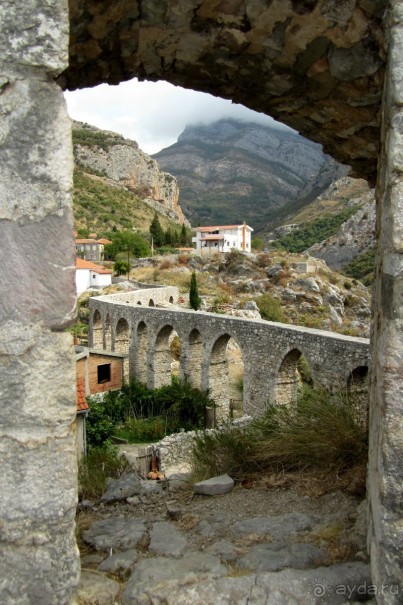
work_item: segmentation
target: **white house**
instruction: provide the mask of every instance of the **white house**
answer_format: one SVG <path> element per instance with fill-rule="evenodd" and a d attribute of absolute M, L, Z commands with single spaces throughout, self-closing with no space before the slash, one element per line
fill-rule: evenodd
<path fill-rule="evenodd" d="M 107 269 L 92 262 L 84 260 L 80 258 L 76 258 L 76 282 L 77 294 L 79 295 L 90 287 L 104 287 L 112 284 L 112 271 Z"/>
<path fill-rule="evenodd" d="M 219 252 L 228 252 L 234 249 L 246 252 L 251 252 L 251 234 L 254 230 L 244 223 L 240 225 L 208 226 L 196 228 L 196 236 L 191 239 L 195 246 L 197 251 L 202 252 L 218 251 Z"/>

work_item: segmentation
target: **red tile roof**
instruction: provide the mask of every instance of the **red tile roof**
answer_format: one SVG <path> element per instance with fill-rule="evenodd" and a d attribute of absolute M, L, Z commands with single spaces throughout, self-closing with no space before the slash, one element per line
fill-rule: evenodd
<path fill-rule="evenodd" d="M 103 245 L 107 245 L 112 244 L 112 241 L 105 238 L 100 238 L 102 239 L 98 239 L 97 242 Z"/>
<path fill-rule="evenodd" d="M 76 393 L 77 407 L 77 412 L 88 410 L 89 408 L 85 395 L 85 385 L 84 378 L 78 378 L 77 376 L 77 389 Z"/>
<path fill-rule="evenodd" d="M 77 244 L 94 244 L 99 243 L 94 239 L 82 238 L 80 239 L 76 239 L 75 242 Z"/>
<path fill-rule="evenodd" d="M 112 274 L 112 271 L 94 263 L 80 258 L 76 258 L 76 269 L 87 269 L 99 274 Z"/>

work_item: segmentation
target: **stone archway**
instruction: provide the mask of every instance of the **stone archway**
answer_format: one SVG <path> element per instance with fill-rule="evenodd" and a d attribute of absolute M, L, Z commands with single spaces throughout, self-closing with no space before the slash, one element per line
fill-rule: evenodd
<path fill-rule="evenodd" d="M 200 389 L 202 384 L 202 373 L 203 351 L 203 341 L 199 330 L 193 329 L 189 336 L 189 356 L 187 364 L 187 378 L 190 384 L 195 387 Z"/>
<path fill-rule="evenodd" d="M 359 366 L 351 371 L 347 380 L 347 393 L 348 395 L 356 415 L 357 420 L 362 423 L 366 427 L 368 427 L 369 404 L 368 373 L 368 366 Z"/>
<path fill-rule="evenodd" d="M 210 396 L 216 402 L 215 415 L 215 423 L 218 423 L 229 418 L 233 413 L 231 400 L 236 399 L 238 404 L 241 400 L 240 408 L 243 409 L 243 390 L 239 386 L 239 381 L 243 379 L 243 363 L 241 350 L 235 339 L 228 334 L 223 334 L 215 342 L 211 351 L 208 375 L 208 386 L 210 390 Z"/>
<path fill-rule="evenodd" d="M 105 350 L 110 351 L 112 350 L 112 342 L 111 321 L 110 316 L 108 313 L 105 318 Z"/>
<path fill-rule="evenodd" d="M 153 370 L 152 374 L 154 383 L 152 387 L 156 388 L 171 383 L 172 373 L 172 364 L 174 360 L 171 350 L 171 342 L 176 333 L 171 325 L 167 325 L 160 329 L 157 335 L 153 352 Z"/>
<path fill-rule="evenodd" d="M 136 349 L 135 372 L 135 379 L 142 384 L 147 385 L 147 363 L 148 341 L 148 329 L 145 323 L 143 321 L 138 324 L 137 330 L 137 345 Z"/>
<path fill-rule="evenodd" d="M 92 321 L 92 328 L 93 340 L 92 344 L 93 348 L 102 350 L 104 348 L 103 343 L 103 325 L 101 315 L 99 311 L 95 310 L 93 314 Z"/>
<path fill-rule="evenodd" d="M 126 381 L 129 377 L 129 358 L 130 336 L 130 328 L 128 323 L 126 319 L 120 318 L 117 323 L 115 330 L 114 351 L 118 352 L 126 356 L 123 362 L 123 376 Z"/>
<path fill-rule="evenodd" d="M 60 90 L 52 79 L 72 88 L 104 82 L 115 83 L 136 76 L 153 80 L 160 78 L 232 99 L 280 119 L 322 144 L 335 157 L 353 165 L 355 173 L 375 179 L 377 155 L 380 149 L 378 184 L 378 242 L 372 345 L 369 486 L 371 525 L 370 545 L 374 585 L 398 586 L 401 578 L 401 553 L 398 546 L 403 541 L 400 509 L 402 472 L 397 463 L 402 457 L 402 429 L 401 396 L 403 386 L 401 285 L 403 278 L 401 222 L 397 219 L 403 213 L 402 110 L 403 86 L 401 76 L 403 51 L 401 2 L 361 0 L 340 3 L 335 0 L 216 2 L 179 0 L 173 11 L 171 2 L 132 3 L 128 14 L 125 0 L 110 3 L 91 0 L 70 0 L 70 66 L 67 70 L 69 18 L 67 3 L 36 1 L 24 4 L 8 3 L 4 12 L 1 60 L 2 78 L 1 108 L 4 122 L 1 156 L 4 203 L 2 219 L 2 278 L 6 286 L 0 306 L 4 342 L 32 343 L 16 359 L 15 350 L 5 345 L 4 393 L 20 407 L 19 428 L 29 430 L 30 443 L 13 439 L 13 426 L 3 425 L 7 450 L 6 471 L 12 479 L 20 471 L 13 466 L 18 459 L 24 468 L 34 468 L 29 484 L 10 481 L 4 490 L 2 516 L 8 548 L 18 555 L 3 564 L 10 600 L 25 590 L 57 605 L 69 602 L 78 580 L 79 568 L 73 534 L 73 513 L 76 501 L 74 435 L 75 402 L 72 390 L 74 352 L 68 336 L 62 331 L 74 321 L 75 297 L 71 209 L 72 165 L 70 127 Z M 56 387 L 49 371 L 46 407 L 55 412 L 46 427 L 24 413 L 24 389 L 33 387 L 23 375 L 17 393 L 13 373 L 23 357 L 27 365 L 42 360 L 42 375 L 61 351 L 60 381 Z M 20 518 L 24 518 L 24 545 L 36 540 L 37 527 L 44 527 L 41 557 L 33 558 L 29 549 L 16 540 L 16 520 L 9 513 L 18 500 Z M 379 602 L 398 603 L 399 595 L 379 595 Z M 46 356 L 31 354 L 46 340 Z M 46 466 L 49 489 L 44 485 L 41 470 Z M 388 60 L 385 87 L 382 68 Z M 53 564 L 45 569 L 42 562 L 45 558 Z M 44 398 L 38 393 L 38 407 Z M 65 520 L 54 525 L 54 518 Z"/>

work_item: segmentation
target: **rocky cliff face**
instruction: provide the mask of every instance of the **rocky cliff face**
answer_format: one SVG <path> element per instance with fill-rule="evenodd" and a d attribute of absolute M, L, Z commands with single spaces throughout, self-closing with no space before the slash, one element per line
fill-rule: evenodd
<path fill-rule="evenodd" d="M 162 171 L 158 162 L 139 149 L 137 143 L 115 133 L 101 130 L 87 124 L 75 122 L 73 132 L 74 154 L 76 163 L 82 168 L 105 178 L 108 184 L 122 187 L 134 193 L 146 203 L 172 220 L 181 224 L 186 221 L 179 203 L 179 189 L 177 179 L 172 175 Z"/>
<path fill-rule="evenodd" d="M 280 215 L 296 203 L 300 206 L 309 201 L 347 170 L 323 153 L 320 146 L 307 140 L 290 130 L 278 129 L 256 124 L 224 119 L 209 125 L 189 126 L 180 136 L 177 143 L 153 156 L 164 169 L 168 170 L 177 177 L 180 186 L 184 211 L 193 223 L 200 221 L 205 224 L 236 223 L 244 220 L 258 231 L 266 230 L 267 224 L 277 220 Z"/>
<path fill-rule="evenodd" d="M 375 243 L 375 203 L 374 190 L 368 188 L 358 193 L 356 197 L 350 199 L 348 204 L 360 206 L 357 212 L 348 220 L 342 224 L 338 232 L 329 238 L 313 246 L 307 250 L 309 254 L 325 261 L 329 267 L 335 270 L 339 269 L 350 262 L 363 253 L 374 247 Z M 345 188 L 347 179 L 342 179 L 335 183 L 323 194 L 323 198 L 339 196 Z"/>

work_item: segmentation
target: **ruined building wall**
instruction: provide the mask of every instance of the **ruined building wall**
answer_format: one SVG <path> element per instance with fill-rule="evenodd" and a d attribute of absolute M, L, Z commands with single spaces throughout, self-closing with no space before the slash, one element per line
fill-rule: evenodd
<path fill-rule="evenodd" d="M 1 469 L 0 511 L 1 525 L 0 550 L 0 601 L 2 605 L 39 604 L 67 605 L 78 581 L 79 568 L 74 533 L 74 519 L 76 506 L 75 393 L 75 360 L 71 336 L 62 331 L 74 317 L 75 295 L 71 208 L 72 158 L 70 127 L 62 92 L 52 79 L 66 68 L 69 29 L 67 1 L 61 0 L 28 0 L 22 3 L 5 0 L 0 5 L 0 200 L 0 447 Z"/>

